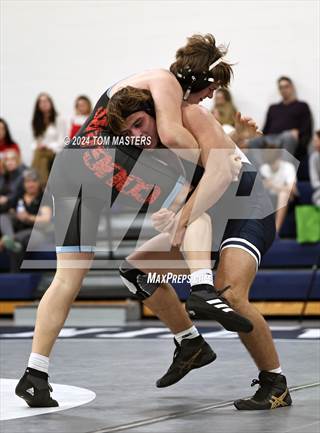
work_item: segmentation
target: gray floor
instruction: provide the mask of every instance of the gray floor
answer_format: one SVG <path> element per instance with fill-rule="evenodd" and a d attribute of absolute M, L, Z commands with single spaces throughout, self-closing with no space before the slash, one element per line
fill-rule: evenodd
<path fill-rule="evenodd" d="M 172 342 L 158 339 L 130 340 L 61 340 L 57 342 L 51 359 L 50 374 L 52 382 L 87 388 L 97 393 L 96 399 L 86 405 L 60 412 L 2 422 L 0 432 L 5 433 L 41 433 L 45 432 L 74 433 L 86 433 L 119 431 L 137 433 L 241 433 L 292 432 L 315 433 L 320 432 L 319 415 L 319 386 L 297 390 L 292 393 L 294 403 L 293 407 L 264 412 L 238 412 L 232 405 L 232 400 L 251 395 L 257 388 L 250 388 L 251 379 L 256 377 L 256 369 L 238 340 L 209 340 L 219 358 L 211 365 L 191 373 L 178 384 L 170 388 L 159 390 L 154 385 L 155 380 L 162 375 L 170 363 L 173 349 Z M 319 341 L 277 340 L 277 345 L 290 388 L 319 382 L 319 360 L 320 350 Z M 31 341 L 1 340 L 0 345 L 1 377 L 17 379 L 23 371 L 30 351 Z"/>

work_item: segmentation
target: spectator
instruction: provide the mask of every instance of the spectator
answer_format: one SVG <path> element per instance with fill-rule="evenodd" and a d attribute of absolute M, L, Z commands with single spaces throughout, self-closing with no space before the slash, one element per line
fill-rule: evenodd
<path fill-rule="evenodd" d="M 25 167 L 21 162 L 20 157 L 16 150 L 7 150 L 4 154 L 2 162 L 3 168 L 3 172 L 0 176 L 0 215 L 7 212 L 11 207 L 15 204 L 17 196 L 22 193 L 23 187 L 23 179 L 22 174 Z"/>
<path fill-rule="evenodd" d="M 80 129 L 91 112 L 92 111 L 92 107 L 90 99 L 86 96 L 82 95 L 78 97 L 77 98 L 75 102 L 75 115 L 71 120 L 71 126 L 69 135 L 71 139 L 75 136 Z"/>
<path fill-rule="evenodd" d="M 36 101 L 33 117 L 32 124 L 35 141 L 33 145 L 34 151 L 32 166 L 39 174 L 42 185 L 46 184 L 53 161 L 56 153 L 58 153 L 63 147 L 64 143 L 64 139 L 67 133 L 65 121 L 57 114 L 54 104 L 50 96 L 45 93 L 41 93 L 38 97 Z"/>
<path fill-rule="evenodd" d="M 265 141 L 270 144 L 276 144 L 280 147 L 283 147 L 290 153 L 300 160 L 307 154 L 307 148 L 312 135 L 312 120 L 310 110 L 308 104 L 297 99 L 295 87 L 291 79 L 287 77 L 283 76 L 278 79 L 278 88 L 283 101 L 269 107 L 267 114 L 266 122 L 263 131 L 265 135 L 264 139 L 258 138 L 250 141 L 250 147 L 261 147 Z"/>
<path fill-rule="evenodd" d="M 0 118 L 0 161 L 3 157 L 3 155 L 5 151 L 10 150 L 15 150 L 19 155 L 20 153 L 20 149 L 18 145 L 14 141 L 11 136 L 9 128 L 7 122 L 2 118 Z"/>
<path fill-rule="evenodd" d="M 16 200 L 15 208 L 4 221 L 2 221 L 1 227 L 2 237 L 0 241 L 1 248 L 7 250 L 10 255 L 10 266 L 11 272 L 15 272 L 19 271 L 23 257 L 28 245 L 32 233 L 32 249 L 42 246 L 48 241 L 53 233 L 51 225 L 52 211 L 48 200 L 44 199 L 39 177 L 35 170 L 31 169 L 23 171 L 23 181 L 24 189 L 21 195 Z"/>
<path fill-rule="evenodd" d="M 309 157 L 309 168 L 311 185 L 314 191 L 312 197 L 313 202 L 316 206 L 320 206 L 320 130 L 317 130 L 314 136 L 313 143 L 313 150 Z"/>
<path fill-rule="evenodd" d="M 279 233 L 287 213 L 289 201 L 292 201 L 297 193 L 296 184 L 296 173 L 294 165 L 291 162 L 285 161 L 281 158 L 282 149 L 278 149 L 276 145 L 267 145 L 268 151 L 264 153 L 265 159 L 265 163 L 260 168 L 260 173 L 264 181 L 264 185 L 268 190 L 276 211 L 276 215 L 275 220 L 277 233 Z"/>
<path fill-rule="evenodd" d="M 232 96 L 229 90 L 225 88 L 221 88 L 216 91 L 215 96 L 215 103 L 212 109 L 212 112 L 216 118 L 221 124 L 223 128 L 227 134 L 233 131 L 235 126 L 235 115 L 237 110 L 233 103 Z"/>

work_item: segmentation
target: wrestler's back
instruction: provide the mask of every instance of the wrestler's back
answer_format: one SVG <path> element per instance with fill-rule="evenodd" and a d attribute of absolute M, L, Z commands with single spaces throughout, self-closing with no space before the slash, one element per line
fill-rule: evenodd
<path fill-rule="evenodd" d="M 170 82 L 176 82 L 176 78 L 170 71 L 163 69 L 155 69 L 151 70 L 147 70 L 137 74 L 127 77 L 116 83 L 110 88 L 109 97 L 110 97 L 122 88 L 129 86 L 142 89 L 150 90 L 151 83 L 157 81 L 161 80 L 165 80 L 169 83 Z"/>

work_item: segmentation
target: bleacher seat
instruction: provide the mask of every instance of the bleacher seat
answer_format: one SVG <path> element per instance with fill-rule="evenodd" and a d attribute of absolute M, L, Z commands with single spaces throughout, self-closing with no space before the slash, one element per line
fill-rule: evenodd
<path fill-rule="evenodd" d="M 296 237 L 296 228 L 295 217 L 294 206 L 292 205 L 293 206 L 290 205 L 284 222 L 282 226 L 279 234 L 281 238 L 286 238 L 295 239 Z"/>
<path fill-rule="evenodd" d="M 41 273 L 2 273 L 0 276 L 0 300 L 27 299 L 34 299 L 34 294 L 41 278 Z"/>
<path fill-rule="evenodd" d="M 300 181 L 297 183 L 297 187 L 299 194 L 298 203 L 301 204 L 311 204 L 312 202 L 312 195 L 313 191 L 311 185 L 309 181 Z"/>
<path fill-rule="evenodd" d="M 0 252 L 0 271 L 8 271 L 10 266 L 9 256 L 5 251 L 1 251 L 3 252 Z"/>
<path fill-rule="evenodd" d="M 303 300 L 306 298 L 312 275 L 312 269 L 307 270 L 269 270 L 259 271 L 256 277 L 250 292 L 250 300 L 255 301 L 282 300 L 286 301 Z M 172 284 L 181 300 L 186 300 L 189 295 L 190 288 L 188 284 Z M 315 280 L 310 298 L 312 300 L 320 300 L 320 274 L 318 273 Z"/>
<path fill-rule="evenodd" d="M 301 245 L 293 239 L 277 239 L 273 244 L 262 260 L 261 267 L 264 268 L 268 267 L 269 268 L 300 267 L 311 267 L 315 263 L 320 252 L 320 243 Z"/>
<path fill-rule="evenodd" d="M 284 300 L 288 301 L 297 300 L 304 300 L 307 295 L 308 289 L 312 276 L 312 270 L 291 270 L 280 270 L 260 271 L 257 275 L 250 292 L 250 300 Z M 314 282 L 310 300 L 320 300 L 320 274 L 318 273 Z"/>

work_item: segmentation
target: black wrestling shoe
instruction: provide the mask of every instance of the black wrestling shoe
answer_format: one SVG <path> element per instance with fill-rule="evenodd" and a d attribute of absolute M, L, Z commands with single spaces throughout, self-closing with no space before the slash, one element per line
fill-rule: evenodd
<path fill-rule="evenodd" d="M 230 287 L 226 288 L 220 292 L 216 290 L 212 285 L 202 284 L 193 287 L 190 295 L 186 302 L 186 308 L 189 314 L 192 319 L 202 319 L 217 320 L 227 331 L 241 332 L 250 333 L 253 329 L 253 325 L 248 319 L 235 312 L 225 298 L 220 295 Z"/>
<path fill-rule="evenodd" d="M 293 403 L 287 385 L 286 379 L 284 375 L 265 371 L 261 371 L 259 375 L 259 380 L 255 379 L 252 382 L 251 386 L 259 384 L 259 388 L 252 398 L 244 399 L 235 400 L 234 405 L 238 410 L 260 410 L 275 409 L 281 407 L 289 406 Z"/>
<path fill-rule="evenodd" d="M 53 390 L 51 386 L 48 382 L 48 375 L 45 373 L 28 367 L 17 385 L 15 390 L 15 394 L 25 400 L 27 404 L 31 407 L 55 407 L 59 406 L 58 402 L 51 398 L 50 394 Z"/>
<path fill-rule="evenodd" d="M 174 338 L 174 342 L 176 347 L 174 354 L 173 361 L 167 372 L 156 382 L 156 386 L 159 388 L 167 387 L 176 383 L 180 380 L 193 369 L 199 368 L 211 363 L 216 359 L 216 355 L 211 348 L 205 341 L 201 335 L 200 335 L 192 339 L 183 339 L 180 346 Z"/>

